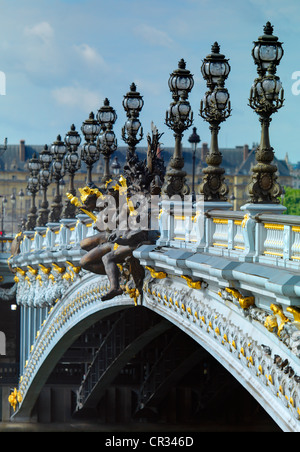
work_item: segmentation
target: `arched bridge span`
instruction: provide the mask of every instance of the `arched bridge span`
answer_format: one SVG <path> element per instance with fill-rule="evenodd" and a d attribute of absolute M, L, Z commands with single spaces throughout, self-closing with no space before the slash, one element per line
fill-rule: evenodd
<path fill-rule="evenodd" d="M 226 296 L 212 291 L 207 287 L 192 288 L 178 276 L 170 275 L 162 279 L 154 278 L 149 275 L 145 280 L 142 296 L 136 300 L 138 305 L 142 305 L 162 317 L 162 322 L 149 329 L 150 333 L 141 336 L 145 343 L 167 328 L 164 318 L 179 328 L 201 345 L 227 369 L 263 407 L 281 428 L 286 431 L 299 431 L 299 416 L 298 383 L 300 372 L 299 363 L 281 342 L 263 326 L 258 312 L 242 308 L 232 293 L 226 292 Z M 38 334 L 27 360 L 18 390 L 19 402 L 13 420 L 29 420 L 33 407 L 42 388 L 58 360 L 79 335 L 95 322 L 111 313 L 130 308 L 136 309 L 132 299 L 127 295 L 103 302 L 100 297 L 107 289 L 106 277 L 86 274 L 70 287 L 52 309 Z"/>

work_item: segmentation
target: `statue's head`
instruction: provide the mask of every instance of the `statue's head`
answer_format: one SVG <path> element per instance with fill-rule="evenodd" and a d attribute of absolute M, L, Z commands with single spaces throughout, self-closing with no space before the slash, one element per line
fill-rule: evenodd
<path fill-rule="evenodd" d="M 94 211 L 96 208 L 97 199 L 103 196 L 101 192 L 100 192 L 98 188 L 91 188 L 87 186 L 86 187 L 78 189 L 80 193 L 80 199 L 82 203 L 82 207 L 87 210 L 90 211 Z"/>

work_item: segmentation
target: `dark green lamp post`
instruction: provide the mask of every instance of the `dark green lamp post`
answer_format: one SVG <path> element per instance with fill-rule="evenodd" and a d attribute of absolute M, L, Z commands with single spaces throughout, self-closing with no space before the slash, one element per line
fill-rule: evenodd
<path fill-rule="evenodd" d="M 269 128 L 271 120 L 271 115 L 275 113 L 283 106 L 284 98 L 284 91 L 279 77 L 275 75 L 277 67 L 283 55 L 282 43 L 278 41 L 277 37 L 273 35 L 273 27 L 268 21 L 264 28 L 264 35 L 259 37 L 254 43 L 254 47 L 252 51 L 252 55 L 257 66 L 258 78 L 256 78 L 250 92 L 249 105 L 258 115 L 261 126 L 261 138 L 260 143 L 256 151 L 256 164 L 252 169 L 252 179 L 249 185 L 250 203 L 263 204 L 279 204 L 282 191 L 281 187 L 277 181 L 277 166 L 272 163 L 274 156 L 274 151 L 270 144 L 269 133 Z"/>
<path fill-rule="evenodd" d="M 104 158 L 104 173 L 102 179 L 102 183 L 104 184 L 111 179 L 110 169 L 109 168 L 110 158 L 112 154 L 116 151 L 117 147 L 117 140 L 113 130 L 113 126 L 117 118 L 117 115 L 115 111 L 110 105 L 109 101 L 107 98 L 104 100 L 104 104 L 98 111 L 97 118 L 99 123 L 101 127 L 101 132 L 98 139 L 97 143 L 100 151 Z"/>
<path fill-rule="evenodd" d="M 78 148 L 82 139 L 77 131 L 74 124 L 72 124 L 70 130 L 65 137 L 65 143 L 67 150 L 67 152 L 64 158 L 64 172 L 69 175 L 69 185 L 68 192 L 74 196 L 76 196 L 76 190 L 74 185 L 74 181 L 75 173 L 79 170 L 81 165 L 81 161 L 78 154 Z M 68 200 L 65 205 L 63 212 L 63 218 L 68 219 L 75 218 L 76 214 L 76 206 L 74 205 Z"/>
<path fill-rule="evenodd" d="M 206 157 L 207 167 L 203 169 L 204 177 L 199 189 L 200 194 L 204 195 L 204 201 L 213 202 L 227 201 L 228 188 L 224 176 L 225 170 L 220 166 L 222 162 L 222 156 L 218 146 L 218 135 L 220 128 L 220 124 L 230 116 L 231 112 L 231 106 L 229 98 L 229 94 L 225 86 L 225 81 L 230 71 L 230 67 L 227 59 L 220 52 L 220 47 L 216 41 L 212 47 L 212 52 L 204 60 L 201 69 L 202 74 L 207 84 L 208 90 L 200 104 L 200 116 L 210 124 L 211 138 L 210 150 Z"/>
<path fill-rule="evenodd" d="M 194 85 L 193 75 L 187 70 L 185 61 L 181 59 L 178 64 L 178 68 L 172 72 L 169 78 L 168 84 L 171 92 L 173 100 L 166 114 L 165 124 L 174 132 L 175 143 L 173 155 L 170 162 L 169 168 L 167 171 L 164 184 L 162 188 L 162 193 L 169 196 L 178 195 L 183 196 L 189 194 L 189 188 L 185 182 L 186 173 L 183 169 L 184 165 L 184 159 L 182 155 L 182 142 L 183 132 L 191 126 L 193 122 L 193 113 L 189 102 L 188 97 Z"/>

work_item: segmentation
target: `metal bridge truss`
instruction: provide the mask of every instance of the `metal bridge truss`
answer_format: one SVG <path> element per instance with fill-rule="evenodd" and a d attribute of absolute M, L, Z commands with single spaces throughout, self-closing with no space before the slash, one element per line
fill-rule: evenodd
<path fill-rule="evenodd" d="M 96 352 L 77 393 L 77 400 L 76 413 L 83 412 L 93 409 L 96 410 L 97 405 L 109 385 L 116 377 L 129 360 L 155 338 L 171 327 L 170 323 L 162 319 L 158 316 L 146 310 L 135 308 L 121 312 L 118 316 L 111 329 Z"/>
<path fill-rule="evenodd" d="M 141 413 L 149 408 L 155 410 L 165 397 L 170 387 L 174 385 L 195 366 L 196 366 L 200 359 L 206 355 L 205 351 L 194 341 L 190 341 L 187 347 L 180 330 L 176 330 L 176 334 L 172 329 L 172 334 L 168 336 L 164 347 L 160 351 L 159 355 L 152 365 L 148 364 L 145 370 L 144 381 L 138 392 L 138 405 L 136 410 L 136 414 Z"/>

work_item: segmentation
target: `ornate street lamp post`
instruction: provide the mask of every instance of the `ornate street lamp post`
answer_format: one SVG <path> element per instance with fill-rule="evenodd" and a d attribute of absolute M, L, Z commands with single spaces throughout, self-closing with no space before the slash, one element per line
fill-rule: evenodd
<path fill-rule="evenodd" d="M 51 146 L 51 151 L 53 159 L 51 170 L 51 180 L 56 182 L 56 194 L 53 202 L 51 206 L 50 215 L 50 221 L 55 223 L 59 222 L 63 206 L 62 201 L 62 197 L 60 193 L 60 182 L 64 175 L 63 166 L 63 161 L 65 156 L 66 150 L 65 144 L 61 139 L 61 135 L 57 135 L 57 139 Z"/>
<path fill-rule="evenodd" d="M 169 109 L 166 113 L 165 124 L 174 131 L 175 143 L 174 152 L 170 162 L 170 167 L 167 171 L 164 184 L 162 188 L 162 192 L 170 197 L 177 194 L 182 196 L 189 193 L 189 188 L 185 182 L 186 172 L 182 170 L 184 164 L 184 160 L 182 154 L 182 142 L 183 132 L 191 126 L 193 122 L 193 114 L 188 100 L 188 96 L 194 85 L 193 75 L 187 70 L 185 61 L 181 59 L 178 64 L 178 69 L 174 70 L 169 79 L 168 84 L 172 95 L 173 101 L 170 105 Z"/>
<path fill-rule="evenodd" d="M 43 199 L 41 205 L 37 222 L 39 227 L 45 227 L 48 221 L 49 210 L 48 208 L 49 204 L 47 198 L 47 190 L 50 183 L 50 167 L 52 160 L 52 156 L 49 150 L 47 145 L 45 145 L 43 150 L 39 156 L 40 167 L 39 176 L 39 184 L 43 195 Z"/>
<path fill-rule="evenodd" d="M 0 195 L 1 199 L 2 197 L 1 208 L 1 232 L 2 238 L 5 236 L 4 224 L 5 210 L 7 204 L 7 200 L 6 196 Z M 2 239 L 1 245 L 1 250 L 3 253 L 4 247 L 4 243 Z"/>
<path fill-rule="evenodd" d="M 32 159 L 30 159 L 28 166 L 29 166 L 30 176 L 28 180 L 27 189 L 31 193 L 32 201 L 32 206 L 28 215 L 28 219 L 26 225 L 26 229 L 29 231 L 33 231 L 36 226 L 37 214 L 37 210 L 35 202 L 36 194 L 38 191 L 39 180 L 38 177 L 40 166 L 39 160 L 34 152 Z"/>
<path fill-rule="evenodd" d="M 14 229 L 15 215 L 16 199 L 15 193 L 13 193 L 10 198 L 11 199 L 12 211 L 12 219 L 11 223 L 12 229 L 12 234 L 14 234 Z"/>
<path fill-rule="evenodd" d="M 195 127 L 193 128 L 193 132 L 190 136 L 188 140 L 191 143 L 192 147 L 192 201 L 195 201 L 195 173 L 196 155 L 197 145 L 200 141 L 200 138 L 198 134 L 197 133 L 197 128 Z"/>
<path fill-rule="evenodd" d="M 97 117 L 99 123 L 101 127 L 102 132 L 98 139 L 98 146 L 100 151 L 103 155 L 105 164 L 104 169 L 104 174 L 101 181 L 104 184 L 111 179 L 111 176 L 109 166 L 110 158 L 113 153 L 117 148 L 117 140 L 113 131 L 113 126 L 117 118 L 117 115 L 115 111 L 110 105 L 107 97 L 104 101 L 104 105 L 98 110 Z"/>
<path fill-rule="evenodd" d="M 211 134 L 211 143 L 209 152 L 206 157 L 207 167 L 203 169 L 204 177 L 199 189 L 200 193 L 204 195 L 204 201 L 214 202 L 227 201 L 228 186 L 225 182 L 224 176 L 225 170 L 220 167 L 222 160 L 222 155 L 219 150 L 218 143 L 218 133 L 220 129 L 220 124 L 230 116 L 231 108 L 228 92 L 224 85 L 230 71 L 230 67 L 227 59 L 220 52 L 220 47 L 216 41 L 212 47 L 212 52 L 203 61 L 201 68 L 202 74 L 207 83 L 208 90 L 200 104 L 200 116 L 209 123 Z"/>
<path fill-rule="evenodd" d="M 5 137 L 3 146 L 0 146 L 0 156 L 2 156 L 7 149 L 7 137 L 6 139 Z"/>
<path fill-rule="evenodd" d="M 252 51 L 252 55 L 257 66 L 258 78 L 256 78 L 250 92 L 249 105 L 259 116 L 259 120 L 261 124 L 261 140 L 256 152 L 256 157 L 257 163 L 252 169 L 252 179 L 249 185 L 250 202 L 256 204 L 279 204 L 282 190 L 277 180 L 276 174 L 277 168 L 272 162 L 274 157 L 273 149 L 270 144 L 269 135 L 269 127 L 271 120 L 271 115 L 276 112 L 282 107 L 284 100 L 284 91 L 279 77 L 275 75 L 277 66 L 280 62 L 283 55 L 282 43 L 278 41 L 277 37 L 273 35 L 273 27 L 268 21 L 264 28 L 264 35 L 259 37 L 254 43 L 254 47 Z"/>
<path fill-rule="evenodd" d="M 136 86 L 133 82 L 130 87 L 130 91 L 124 96 L 123 102 L 123 106 L 125 110 L 128 119 L 122 129 L 122 138 L 128 146 L 127 159 L 128 162 L 131 158 L 136 158 L 135 150 L 138 143 L 142 140 L 143 136 L 143 129 L 140 122 L 139 118 L 139 114 L 144 104 L 143 98 L 140 94 L 136 89 Z"/>
<path fill-rule="evenodd" d="M 20 201 L 20 225 L 24 224 L 25 220 L 24 218 L 23 220 L 23 199 L 25 195 L 23 189 L 21 188 L 18 194 Z M 18 226 L 19 228 L 19 225 Z"/>
<path fill-rule="evenodd" d="M 91 112 L 88 119 L 83 122 L 81 129 L 83 133 L 85 138 L 85 142 L 81 150 L 81 159 L 86 163 L 87 167 L 87 176 L 86 183 L 88 187 L 92 188 L 96 187 L 92 180 L 92 169 L 94 164 L 99 160 L 100 154 L 96 143 L 96 139 L 100 132 L 101 128 L 98 122 L 95 118 L 93 112 Z"/>
<path fill-rule="evenodd" d="M 115 156 L 111 166 L 112 171 L 114 176 L 118 176 L 120 172 L 121 166 L 118 160 L 118 158 L 119 157 Z"/>
<path fill-rule="evenodd" d="M 68 192 L 74 196 L 76 196 L 76 190 L 74 186 L 74 180 L 75 174 L 81 166 L 81 162 L 78 153 L 78 148 L 81 142 L 81 138 L 76 129 L 74 124 L 72 124 L 70 130 L 65 137 L 65 144 L 68 151 L 64 159 L 64 170 L 69 176 L 69 187 Z M 71 204 L 70 200 L 67 200 L 63 212 L 63 218 L 70 219 L 75 218 L 76 214 L 76 205 Z"/>

